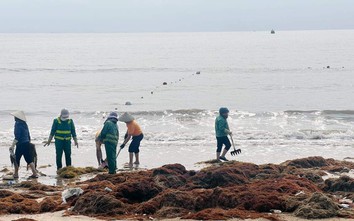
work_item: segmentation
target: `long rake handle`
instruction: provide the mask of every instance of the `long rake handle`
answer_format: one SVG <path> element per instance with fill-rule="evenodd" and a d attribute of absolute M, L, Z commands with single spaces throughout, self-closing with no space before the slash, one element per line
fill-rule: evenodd
<path fill-rule="evenodd" d="M 122 149 L 121 147 L 116 156 L 117 159 Z"/>
<path fill-rule="evenodd" d="M 234 142 L 232 135 L 230 135 L 230 137 L 233 147 L 234 151 L 236 151 L 235 145 Z"/>

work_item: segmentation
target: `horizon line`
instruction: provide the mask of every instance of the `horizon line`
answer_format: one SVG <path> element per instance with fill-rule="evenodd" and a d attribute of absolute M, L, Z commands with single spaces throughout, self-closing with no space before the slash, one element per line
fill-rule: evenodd
<path fill-rule="evenodd" d="M 354 28 L 341 28 L 335 29 L 329 28 L 331 29 L 281 29 L 259 30 L 251 30 L 219 31 L 116 31 L 108 32 L 100 31 L 94 32 L 96 31 L 70 32 L 62 31 L 54 32 L 55 31 L 47 32 L 6 32 L 0 31 L 0 34 L 139 34 L 160 33 L 226 33 L 247 32 L 271 32 L 269 31 L 273 30 L 276 32 L 285 32 L 306 31 L 347 31 L 354 30 Z"/>

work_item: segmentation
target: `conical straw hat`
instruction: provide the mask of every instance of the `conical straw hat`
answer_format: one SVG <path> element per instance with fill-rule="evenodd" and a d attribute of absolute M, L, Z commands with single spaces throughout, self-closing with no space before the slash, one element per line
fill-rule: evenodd
<path fill-rule="evenodd" d="M 123 115 L 119 117 L 119 121 L 125 122 L 126 123 L 130 122 L 134 120 L 134 117 L 128 113 L 124 113 Z"/>
<path fill-rule="evenodd" d="M 25 115 L 23 111 L 15 111 L 17 112 L 12 112 L 11 115 L 21 120 L 26 122 L 27 121 Z"/>

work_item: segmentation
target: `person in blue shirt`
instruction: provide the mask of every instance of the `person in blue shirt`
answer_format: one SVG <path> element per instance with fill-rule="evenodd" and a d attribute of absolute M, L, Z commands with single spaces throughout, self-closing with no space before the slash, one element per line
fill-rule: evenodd
<path fill-rule="evenodd" d="M 33 152 L 31 150 L 31 145 L 30 143 L 31 139 L 29 129 L 27 124 L 25 115 L 23 111 L 17 111 L 10 114 L 15 117 L 15 121 L 14 132 L 15 138 L 11 147 L 10 148 L 11 157 L 15 159 L 14 167 L 15 165 L 14 179 L 17 179 L 19 177 L 18 173 L 20 164 L 20 160 L 24 155 L 25 160 L 30 167 L 33 174 L 29 177 L 32 178 L 38 178 L 38 174 L 36 168 L 35 168 Z M 16 150 L 14 151 L 15 146 L 16 146 Z"/>

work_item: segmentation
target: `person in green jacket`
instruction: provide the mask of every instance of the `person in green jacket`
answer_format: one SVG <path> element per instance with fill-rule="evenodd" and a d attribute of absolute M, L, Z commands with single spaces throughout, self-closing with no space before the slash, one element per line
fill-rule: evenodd
<path fill-rule="evenodd" d="M 71 143 L 72 137 L 76 146 L 79 147 L 78 144 L 75 126 L 73 120 L 69 118 L 69 111 L 66 109 L 62 109 L 60 116 L 53 121 L 51 132 L 47 142 L 46 142 L 44 146 L 49 146 L 54 136 L 55 139 L 56 155 L 56 160 L 57 170 L 62 169 L 62 156 L 64 151 L 65 156 L 66 166 L 72 166 L 71 157 Z"/>
<path fill-rule="evenodd" d="M 108 164 L 109 172 L 109 174 L 115 174 L 117 168 L 116 164 L 117 143 L 118 145 L 119 134 L 117 122 L 118 122 L 118 114 L 115 112 L 111 112 L 104 124 L 104 126 L 100 133 L 97 137 L 96 142 L 99 142 L 104 143 L 105 147 Z"/>
<path fill-rule="evenodd" d="M 229 126 L 227 120 L 229 114 L 229 110 L 226 108 L 220 108 L 219 112 L 219 116 L 216 118 L 215 123 L 215 128 L 217 143 L 217 151 L 216 158 L 219 162 L 219 160 L 228 161 L 225 156 L 230 148 L 231 148 L 231 144 L 229 138 L 228 140 L 228 135 L 232 135 L 232 133 L 229 128 Z M 221 155 L 221 153 L 223 145 L 225 145 L 225 147 L 222 153 Z"/>

